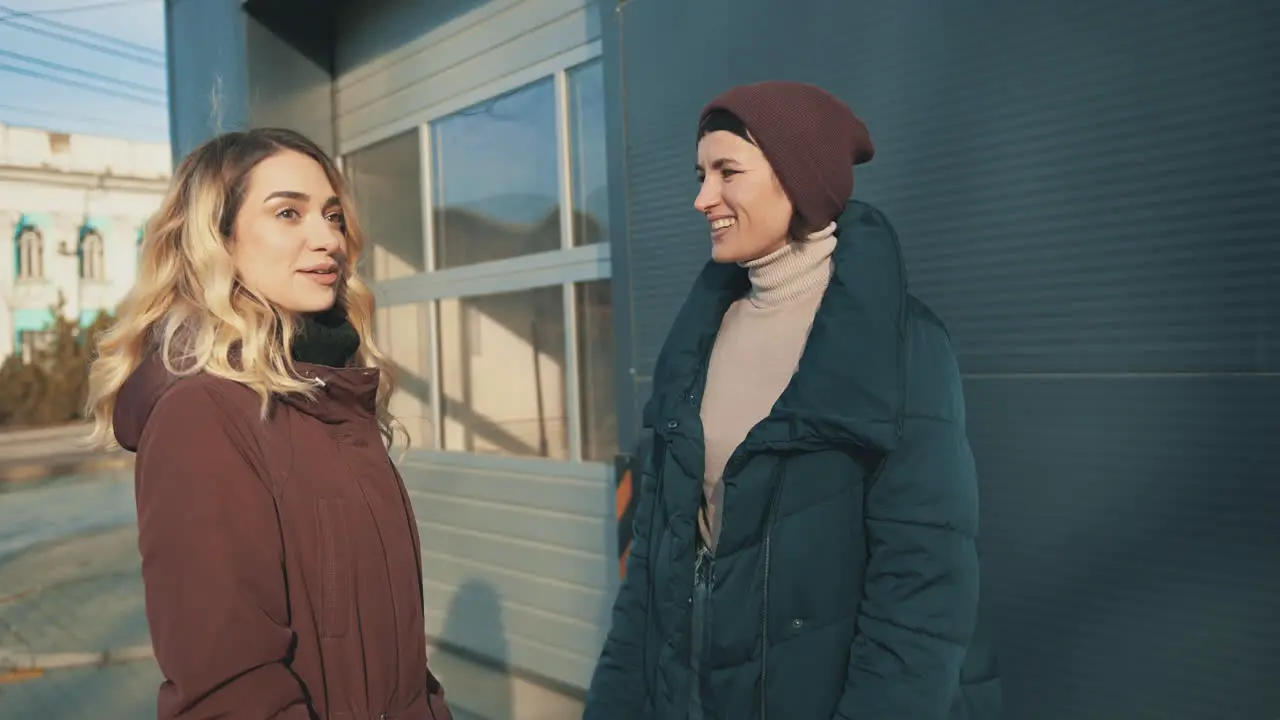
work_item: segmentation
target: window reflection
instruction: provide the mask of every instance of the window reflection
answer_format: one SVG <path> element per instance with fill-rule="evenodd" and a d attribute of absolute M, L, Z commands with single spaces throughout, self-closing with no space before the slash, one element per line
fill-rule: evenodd
<path fill-rule="evenodd" d="M 422 193 L 420 169 L 419 136 L 415 129 L 346 155 L 344 162 L 344 172 L 356 201 L 358 218 L 370 246 L 366 248 L 361 264 L 361 271 L 371 279 L 382 280 L 420 273 L 426 270 L 422 215 Z"/>
<path fill-rule="evenodd" d="M 555 93 L 553 80 L 548 78 L 448 116 L 432 123 L 434 213 L 437 268 L 443 269 L 561 248 Z"/>
<path fill-rule="evenodd" d="M 356 210 L 368 244 L 360 261 L 360 271 L 371 281 L 385 280 L 421 273 L 426 270 L 426 256 L 423 235 L 419 137 L 417 131 L 410 131 L 347 155 L 344 160 L 344 172 L 356 201 Z M 410 448 L 434 448 L 434 430 L 431 419 L 430 304 L 420 303 L 380 308 L 376 312 L 374 326 L 375 339 L 395 370 L 399 386 L 389 402 L 389 410 L 403 425 L 409 437 Z"/>
<path fill-rule="evenodd" d="M 572 69 L 568 73 L 570 100 L 570 134 L 572 165 L 574 222 L 574 245 L 582 245 L 608 241 L 609 208 L 608 210 L 606 140 L 603 65 L 597 60 Z"/>
<path fill-rule="evenodd" d="M 440 301 L 441 394 L 445 450 L 569 459 L 565 391 L 565 334 L 562 287 L 550 286 L 531 290 Z"/>
<path fill-rule="evenodd" d="M 614 344 L 611 287 L 609 279 L 576 284 L 575 289 L 576 314 L 578 329 L 578 347 L 582 428 L 582 459 L 590 461 L 610 461 L 618 451 L 618 434 L 615 392 Z"/>

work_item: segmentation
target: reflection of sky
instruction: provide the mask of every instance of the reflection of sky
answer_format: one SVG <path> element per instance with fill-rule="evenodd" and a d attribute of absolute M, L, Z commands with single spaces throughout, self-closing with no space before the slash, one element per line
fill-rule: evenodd
<path fill-rule="evenodd" d="M 541 221 L 558 207 L 559 182 L 554 82 L 547 78 L 433 123 L 434 179 L 437 207 L 466 207 L 503 221 L 529 223 Z M 607 218 L 607 208 L 603 80 L 600 61 L 594 61 L 571 72 L 571 128 L 574 157 L 575 204 L 602 219 Z"/>
<path fill-rule="evenodd" d="M 463 206 L 507 222 L 537 222 L 558 206 L 558 169 L 557 165 L 555 95 L 553 81 L 547 79 L 477 105 L 434 123 L 435 184 L 438 206 Z"/>
<path fill-rule="evenodd" d="M 607 225 L 608 211 L 606 141 L 603 73 L 602 63 L 598 60 L 570 71 L 570 101 L 572 117 L 571 125 L 574 181 L 574 201 L 576 208 L 587 212 Z"/>

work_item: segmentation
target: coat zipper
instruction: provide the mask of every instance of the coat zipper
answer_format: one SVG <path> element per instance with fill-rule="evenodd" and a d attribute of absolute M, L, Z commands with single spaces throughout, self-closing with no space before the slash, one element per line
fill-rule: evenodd
<path fill-rule="evenodd" d="M 783 460 L 779 458 L 774 472 L 775 478 L 775 485 L 770 505 L 764 541 L 763 593 L 761 619 L 761 674 L 760 697 L 760 720 L 766 720 L 767 712 L 766 704 L 767 698 L 767 656 L 769 647 L 768 632 L 769 581 L 771 554 L 771 539 L 777 516 L 777 507 L 785 477 L 782 470 Z"/>

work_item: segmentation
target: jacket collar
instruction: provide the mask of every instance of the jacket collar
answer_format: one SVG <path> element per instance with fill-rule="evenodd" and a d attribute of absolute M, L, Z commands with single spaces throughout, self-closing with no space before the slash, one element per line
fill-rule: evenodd
<path fill-rule="evenodd" d="M 317 381 L 318 386 L 315 399 L 299 395 L 287 395 L 280 397 L 281 401 L 290 405 L 299 411 L 331 424 L 372 419 L 376 417 L 376 407 L 380 373 L 376 368 L 337 368 L 302 362 L 294 362 L 295 369 L 300 376 Z"/>
<path fill-rule="evenodd" d="M 905 390 L 905 352 L 906 274 L 897 235 L 885 215 L 869 204 L 852 199 L 839 219 L 832 279 L 822 299 L 797 370 L 766 419 L 750 432 L 742 445 L 747 449 L 769 448 L 800 450 L 850 444 L 887 451 L 895 448 L 901 427 Z M 738 266 L 707 262 L 672 327 L 655 367 L 654 392 L 644 411 L 645 424 L 660 433 L 701 434 L 698 403 L 705 385 L 705 372 L 720 324 L 729 306 L 750 288 L 746 271 Z"/>

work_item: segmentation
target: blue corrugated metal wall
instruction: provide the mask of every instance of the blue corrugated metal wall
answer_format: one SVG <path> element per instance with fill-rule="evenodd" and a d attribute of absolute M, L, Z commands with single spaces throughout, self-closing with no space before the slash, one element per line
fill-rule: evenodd
<path fill-rule="evenodd" d="M 1280 145 L 1279 4 L 1260 1 L 1169 3 L 1156 0 L 970 4 L 918 1 L 840 3 L 702 0 L 607 0 L 606 61 L 619 111 L 611 120 L 626 183 L 613 183 L 627 235 L 615 239 L 616 281 L 631 285 L 628 336 L 635 405 L 644 402 L 655 355 L 707 249 L 705 223 L 692 211 L 695 122 L 702 103 L 731 84 L 776 78 L 816 81 L 843 96 L 867 121 L 879 147 L 876 160 L 859 173 L 857 195 L 886 209 L 903 236 L 914 290 L 949 322 L 966 374 L 971 436 L 982 476 L 985 579 L 1000 631 L 1010 719 L 1274 719 L 1280 711 L 1280 625 L 1273 615 L 1280 590 L 1280 374 Z"/>

